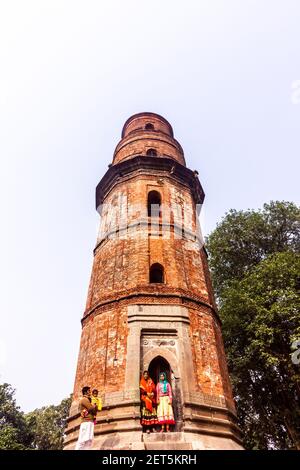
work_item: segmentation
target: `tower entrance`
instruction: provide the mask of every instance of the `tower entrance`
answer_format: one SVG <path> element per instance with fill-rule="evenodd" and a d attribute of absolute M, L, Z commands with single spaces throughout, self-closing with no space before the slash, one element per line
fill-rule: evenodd
<path fill-rule="evenodd" d="M 156 386 L 159 381 L 159 376 L 162 372 L 166 372 L 167 377 L 167 381 L 171 384 L 172 384 L 171 377 L 171 371 L 170 364 L 161 356 L 157 356 L 157 357 L 153 359 L 149 365 L 149 374 Z"/>
<path fill-rule="evenodd" d="M 150 363 L 148 369 L 149 374 L 156 386 L 159 381 L 159 376 L 162 372 L 166 372 L 167 380 L 170 384 L 172 389 L 173 403 L 172 403 L 175 421 L 176 422 L 175 429 L 177 431 L 181 430 L 182 424 L 182 401 L 179 383 L 179 379 L 175 377 L 175 376 L 168 361 L 164 358 L 158 354 Z"/>

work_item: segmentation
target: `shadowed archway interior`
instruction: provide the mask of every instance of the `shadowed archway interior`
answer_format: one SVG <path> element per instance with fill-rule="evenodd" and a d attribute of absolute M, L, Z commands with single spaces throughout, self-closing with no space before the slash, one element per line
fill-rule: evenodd
<path fill-rule="evenodd" d="M 159 374 L 163 372 L 166 372 L 168 382 L 171 383 L 171 370 L 170 365 L 167 360 L 165 360 L 162 356 L 158 356 L 152 360 L 149 366 L 149 374 L 156 386 L 159 380 Z"/>

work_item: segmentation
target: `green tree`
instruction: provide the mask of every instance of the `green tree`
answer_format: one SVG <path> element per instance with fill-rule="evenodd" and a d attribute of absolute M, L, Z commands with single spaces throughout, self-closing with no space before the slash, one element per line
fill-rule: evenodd
<path fill-rule="evenodd" d="M 264 211 L 230 211 L 209 237 L 207 247 L 209 252 L 214 284 L 217 291 L 220 315 L 223 322 L 223 333 L 229 368 L 234 390 L 240 425 L 245 437 L 244 442 L 246 448 L 251 449 L 275 448 L 280 449 L 300 449 L 300 365 L 293 364 L 291 357 L 291 345 L 293 341 L 300 338 L 300 307 L 299 296 L 300 262 L 299 250 L 300 242 L 300 211 L 294 204 L 285 202 L 272 202 L 264 206 Z"/>
<path fill-rule="evenodd" d="M 39 450 L 58 450 L 62 449 L 63 445 L 64 432 L 71 402 L 71 396 L 65 399 L 57 406 L 52 405 L 37 409 L 30 413 L 24 414 L 17 405 L 14 397 L 15 391 L 10 384 L 5 383 L 0 385 L 0 449 L 5 450 L 28 450 L 32 449 Z"/>
<path fill-rule="evenodd" d="M 26 415 L 26 420 L 33 432 L 32 447 L 38 450 L 61 450 L 63 446 L 64 433 L 71 403 L 71 396 L 63 400 L 59 405 L 55 406 L 54 405 L 42 407 L 31 412 Z"/>
<path fill-rule="evenodd" d="M 5 383 L 0 385 L 0 449 L 9 450 L 25 450 L 30 448 L 33 435 L 23 413 L 17 405 L 14 397 L 15 391 L 9 384 Z"/>
<path fill-rule="evenodd" d="M 209 260 L 215 292 L 218 298 L 222 296 L 222 292 L 233 280 L 240 279 L 262 260 L 271 254 L 288 250 L 295 252 L 300 252 L 300 210 L 294 203 L 272 201 L 268 204 L 264 204 L 263 210 L 256 211 L 252 210 L 242 211 L 230 210 L 206 240 L 206 247 L 209 253 Z"/>

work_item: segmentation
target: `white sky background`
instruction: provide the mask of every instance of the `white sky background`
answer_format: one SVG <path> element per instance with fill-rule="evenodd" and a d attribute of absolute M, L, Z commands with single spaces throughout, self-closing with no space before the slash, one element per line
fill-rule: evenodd
<path fill-rule="evenodd" d="M 0 149 L 1 167 L 0 194 L 1 214 L 0 273 L 1 279 L 0 382 L 7 381 L 17 389 L 17 401 L 25 411 L 58 402 L 72 391 L 80 337 L 80 319 L 84 310 L 98 223 L 94 197 L 95 188 L 110 163 L 125 120 L 134 113 L 145 111 L 157 112 L 170 121 L 177 138 L 184 148 L 188 167 L 197 169 L 206 194 L 204 213 L 204 230 L 207 234 L 230 208 L 244 209 L 260 207 L 272 199 L 299 202 L 300 100 L 292 100 L 292 83 L 300 78 L 300 2 L 288 0 L 263 0 L 109 1 L 28 1 L 0 0 Z"/>

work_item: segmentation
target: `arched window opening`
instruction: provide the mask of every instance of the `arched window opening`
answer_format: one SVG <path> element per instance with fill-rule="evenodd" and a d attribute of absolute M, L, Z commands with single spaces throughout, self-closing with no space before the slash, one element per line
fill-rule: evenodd
<path fill-rule="evenodd" d="M 148 195 L 148 217 L 160 217 L 161 213 L 161 196 L 159 192 L 155 191 L 150 191 Z"/>
<path fill-rule="evenodd" d="M 150 268 L 150 283 L 164 283 L 164 270 L 163 266 L 158 263 L 154 263 Z"/>
<path fill-rule="evenodd" d="M 146 131 L 147 130 L 153 131 L 154 129 L 154 128 L 153 124 L 149 123 L 147 123 L 145 127 Z"/>
<path fill-rule="evenodd" d="M 157 156 L 157 152 L 156 150 L 151 148 L 152 149 L 148 149 L 146 152 L 146 155 L 149 156 Z"/>

